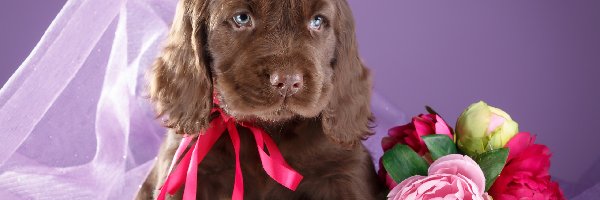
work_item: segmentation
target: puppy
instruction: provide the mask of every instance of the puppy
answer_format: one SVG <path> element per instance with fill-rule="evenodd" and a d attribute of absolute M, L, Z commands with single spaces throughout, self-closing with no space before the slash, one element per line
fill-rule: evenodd
<path fill-rule="evenodd" d="M 371 134 L 370 125 L 373 117 L 369 107 L 371 83 L 369 70 L 361 63 L 358 52 L 353 20 L 349 6 L 345 0 L 180 0 L 166 46 L 155 63 L 151 74 L 150 95 L 160 117 L 166 118 L 165 125 L 170 129 L 154 167 L 138 194 L 138 199 L 154 199 L 168 175 L 169 166 L 183 134 L 195 135 L 207 129 L 211 116 L 211 109 L 218 106 L 238 121 L 252 121 L 267 132 L 276 142 L 287 162 L 304 177 L 296 191 L 292 191 L 272 180 L 263 170 L 252 134 L 245 127 L 238 126 L 241 142 L 241 163 L 244 180 L 244 199 L 370 199 L 385 198 L 383 186 L 378 180 L 368 151 L 362 146 L 361 141 Z M 198 167 L 197 199 L 231 199 L 235 170 L 235 154 L 228 135 L 224 133 Z M 169 198 L 181 199 L 181 192 Z M 214 104 L 213 97 L 219 100 L 219 105 Z"/>

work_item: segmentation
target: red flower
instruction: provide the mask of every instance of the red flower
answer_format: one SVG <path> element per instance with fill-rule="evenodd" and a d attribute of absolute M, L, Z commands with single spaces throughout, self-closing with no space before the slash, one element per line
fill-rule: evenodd
<path fill-rule="evenodd" d="M 534 200 L 561 200 L 565 199 L 564 195 L 556 182 L 551 181 L 551 177 L 549 174 L 550 159 L 551 155 L 550 150 L 544 145 L 538 144 L 534 144 L 535 138 L 528 133 L 519 133 L 507 143 L 506 147 L 510 149 L 507 163 L 501 173 L 488 192 L 495 200 L 531 199 Z"/>
<path fill-rule="evenodd" d="M 453 138 L 451 130 L 447 124 L 439 115 L 433 114 L 420 114 L 412 119 L 411 123 L 389 129 L 388 134 L 390 136 L 382 138 L 382 147 L 384 152 L 392 148 L 397 144 L 404 144 L 410 147 L 421 156 L 424 157 L 431 162 L 431 159 L 426 156 L 429 152 L 424 142 L 421 137 L 422 136 L 433 134 L 441 134 L 448 135 L 451 139 Z M 386 184 L 390 189 L 397 185 L 387 173 L 383 166 L 381 158 L 380 163 L 379 175 L 382 180 L 385 180 Z"/>
<path fill-rule="evenodd" d="M 416 152 L 422 156 L 429 152 L 424 142 L 421 137 L 422 136 L 433 134 L 443 134 L 447 135 L 451 138 L 453 138 L 451 131 L 449 127 L 445 121 L 438 115 L 432 114 L 421 114 L 413 118 L 412 122 L 403 126 L 399 126 L 389 129 L 388 133 L 389 137 L 384 137 L 382 140 L 382 145 L 384 152 L 390 149 L 394 146 L 399 143 L 408 145 Z"/>

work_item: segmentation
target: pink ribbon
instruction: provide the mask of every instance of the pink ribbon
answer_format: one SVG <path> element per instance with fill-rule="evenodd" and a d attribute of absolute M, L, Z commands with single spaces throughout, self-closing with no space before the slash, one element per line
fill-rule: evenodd
<path fill-rule="evenodd" d="M 236 123 L 235 119 L 228 116 L 219 108 L 215 108 L 212 112 L 218 112 L 219 116 L 212 120 L 205 134 L 199 134 L 195 143 L 183 156 L 181 155 L 193 140 L 193 136 L 187 136 L 183 138 L 173 158 L 169 171 L 170 173 L 161 189 L 158 200 L 164 200 L 167 193 L 173 195 L 185 184 L 183 196 L 183 200 L 196 200 L 197 178 L 197 171 L 199 165 L 212 147 L 224 132 L 227 129 L 233 145 L 235 153 L 236 164 L 234 184 L 232 196 L 232 200 L 242 200 L 244 191 L 243 184 L 243 179 L 240 161 L 240 140 L 236 125 L 237 124 L 249 129 L 254 136 L 257 146 L 263 168 L 270 177 L 280 184 L 293 191 L 295 191 L 303 176 L 290 167 L 284 159 L 279 149 L 269 135 L 263 130 L 249 123 Z M 181 158 L 178 165 L 174 168 L 175 164 L 179 158 Z M 264 145 L 268 148 L 269 154 L 265 152 Z"/>

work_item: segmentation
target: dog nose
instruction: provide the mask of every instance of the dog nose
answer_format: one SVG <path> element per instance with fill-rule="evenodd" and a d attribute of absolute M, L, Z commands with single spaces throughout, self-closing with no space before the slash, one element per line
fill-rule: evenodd
<path fill-rule="evenodd" d="M 303 76 L 297 73 L 290 74 L 280 73 L 273 73 L 270 77 L 270 81 L 272 86 L 280 95 L 289 97 L 293 95 L 302 89 L 303 85 Z"/>

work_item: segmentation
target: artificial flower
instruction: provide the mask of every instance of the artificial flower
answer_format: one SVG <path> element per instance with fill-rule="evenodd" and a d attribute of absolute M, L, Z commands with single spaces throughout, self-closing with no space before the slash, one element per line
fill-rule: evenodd
<path fill-rule="evenodd" d="M 497 108 L 488 105 L 484 102 L 480 101 L 469 106 L 460 116 L 457 122 L 456 129 L 457 147 L 470 156 L 475 156 L 484 152 L 504 147 L 509 140 L 518 132 L 518 124 L 505 112 Z"/>
<path fill-rule="evenodd" d="M 485 180 L 483 172 L 477 163 L 467 156 L 456 154 L 451 154 L 440 158 L 431 164 L 428 171 L 428 176 L 413 176 L 406 179 L 392 189 L 388 196 L 388 200 L 421 199 L 437 199 L 480 200 L 490 199 L 484 191 L 485 187 Z"/>
<path fill-rule="evenodd" d="M 405 125 L 399 126 L 389 129 L 388 133 L 388 137 L 384 137 L 382 140 L 382 147 L 385 152 L 398 144 L 403 144 L 407 145 L 421 156 L 430 162 L 432 160 L 428 155 L 428 149 L 421 137 L 422 136 L 433 134 L 443 134 L 453 138 L 451 129 L 443 119 L 439 115 L 433 114 L 421 114 L 412 118 L 411 122 Z M 378 173 L 381 179 L 384 180 L 388 188 L 392 188 L 398 184 L 389 176 L 382 163 L 380 158 L 380 168 Z"/>
<path fill-rule="evenodd" d="M 407 145 L 420 155 L 423 156 L 428 153 L 427 147 L 421 137 L 432 134 L 443 134 L 453 138 L 451 130 L 447 124 L 439 115 L 433 114 L 421 114 L 412 118 L 411 122 L 405 125 L 399 126 L 389 129 L 388 134 L 389 136 L 383 138 L 382 143 L 383 150 L 386 151 L 390 149 L 399 143 Z"/>
<path fill-rule="evenodd" d="M 544 145 L 538 144 L 534 144 L 536 138 L 528 133 L 519 133 L 505 145 L 509 148 L 509 156 L 506 165 L 488 192 L 497 200 L 529 199 L 534 200 L 561 200 L 565 199 L 564 195 L 557 183 L 552 181 L 549 172 L 550 160 L 551 154 L 549 149 Z"/>

